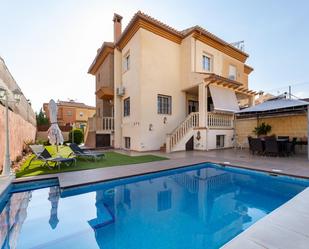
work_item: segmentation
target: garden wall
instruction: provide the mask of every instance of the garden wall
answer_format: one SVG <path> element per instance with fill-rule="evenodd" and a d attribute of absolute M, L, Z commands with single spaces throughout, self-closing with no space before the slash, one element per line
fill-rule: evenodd
<path fill-rule="evenodd" d="M 254 136 L 256 135 L 252 132 L 256 126 L 264 122 L 271 125 L 272 129 L 269 135 L 289 136 L 290 138 L 295 137 L 300 138 L 307 137 L 307 114 L 300 114 L 298 115 L 292 115 L 273 117 L 265 117 L 257 119 L 258 118 L 236 119 L 235 122 L 235 131 L 237 138 L 238 142 L 248 148 L 247 136 Z"/>
<path fill-rule="evenodd" d="M 47 131 L 37 131 L 36 140 L 48 141 L 46 140 L 48 140 L 48 135 Z M 64 141 L 68 141 L 69 139 L 69 132 L 67 131 L 62 131 L 62 136 L 63 134 Z"/>
<path fill-rule="evenodd" d="M 24 142 L 35 141 L 36 131 L 36 127 L 32 124 L 24 120 L 21 116 L 16 114 L 9 110 L 9 118 L 10 140 L 10 150 L 11 160 L 15 160 L 17 156 L 21 155 L 24 146 Z M 3 164 L 4 160 L 5 148 L 5 107 L 0 104 L 0 169 L 2 169 Z"/>

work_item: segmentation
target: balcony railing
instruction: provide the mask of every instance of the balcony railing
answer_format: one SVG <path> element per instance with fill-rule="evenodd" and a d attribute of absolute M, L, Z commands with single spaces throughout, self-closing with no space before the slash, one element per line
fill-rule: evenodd
<path fill-rule="evenodd" d="M 103 121 L 98 123 L 103 125 L 102 126 L 102 127 L 99 126 L 100 131 L 101 130 L 108 131 L 113 131 L 114 129 L 114 117 L 103 117 L 102 120 Z"/>
<path fill-rule="evenodd" d="M 234 120 L 233 114 L 227 114 L 213 113 L 209 112 L 208 115 L 208 119 L 207 117 L 208 123 L 208 127 L 211 128 L 233 128 L 233 118 Z"/>
<path fill-rule="evenodd" d="M 114 130 L 114 117 L 92 117 L 94 118 L 89 118 L 88 121 L 89 131 L 103 131 L 110 132 Z"/>

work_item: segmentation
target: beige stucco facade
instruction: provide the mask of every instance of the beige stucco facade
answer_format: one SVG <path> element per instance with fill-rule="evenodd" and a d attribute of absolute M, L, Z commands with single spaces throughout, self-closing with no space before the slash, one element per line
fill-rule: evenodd
<path fill-rule="evenodd" d="M 99 73 L 101 80 L 103 73 L 109 80 L 113 74 L 113 89 L 114 95 L 110 103 L 113 102 L 113 112 L 114 128 L 111 133 L 111 143 L 117 148 L 125 148 L 125 138 L 130 138 L 130 150 L 145 151 L 157 150 L 169 143 L 167 139 L 188 119 L 194 119 L 194 129 L 185 125 L 186 132 L 182 132 L 181 138 L 177 135 L 177 143 L 172 150 L 183 150 L 190 139 L 194 140 L 193 145 L 194 149 L 216 149 L 216 135 L 224 135 L 226 140 L 224 147 L 230 147 L 233 134 L 232 123 L 233 115 L 229 114 L 231 120 L 228 127 L 217 129 L 213 127 L 208 127 L 208 121 L 207 117 L 209 110 L 207 99 L 211 97 L 205 78 L 209 73 L 223 78 L 225 84 L 219 87 L 234 89 L 233 84 L 244 89 L 248 89 L 248 72 L 245 72 L 245 60 L 247 55 L 225 44 L 217 45 L 218 41 L 210 43 L 199 38 L 193 33 L 179 39 L 175 37 L 171 30 L 169 35 L 164 28 L 152 27 L 153 23 L 144 24 L 145 20 L 138 20 L 138 13 L 131 25 L 114 44 L 113 52 L 108 52 L 108 46 L 104 45 L 88 71 L 97 77 Z M 158 95 L 168 96 L 171 100 L 171 113 L 158 114 Z M 194 101 L 199 104 L 198 117 L 189 113 L 188 100 Z M 235 83 L 228 80 L 230 65 L 236 67 L 237 73 Z M 209 71 L 203 69 L 203 58 L 205 54 L 211 58 L 211 67 Z M 130 115 L 124 115 L 124 100 L 130 98 Z M 111 56 L 113 60 L 113 70 L 104 73 L 104 68 L 107 70 Z M 103 108 L 101 100 L 97 98 L 97 117 L 99 108 Z M 203 137 L 196 141 L 195 134 L 200 129 L 199 135 Z M 125 66 L 129 54 L 129 69 Z M 136 28 L 134 20 L 141 25 Z M 103 113 L 103 119 L 109 115 Z M 119 93 L 120 89 L 124 89 L 123 93 Z M 223 82 L 218 80 L 218 84 Z M 99 63 L 100 58 L 103 62 Z"/>

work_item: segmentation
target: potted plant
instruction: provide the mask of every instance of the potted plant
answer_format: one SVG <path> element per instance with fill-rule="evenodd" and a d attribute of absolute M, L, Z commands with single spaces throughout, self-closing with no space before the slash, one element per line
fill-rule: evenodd
<path fill-rule="evenodd" d="M 256 127 L 254 128 L 253 132 L 259 137 L 265 136 L 271 131 L 272 127 L 268 124 L 265 124 L 264 122 L 262 123 Z"/>

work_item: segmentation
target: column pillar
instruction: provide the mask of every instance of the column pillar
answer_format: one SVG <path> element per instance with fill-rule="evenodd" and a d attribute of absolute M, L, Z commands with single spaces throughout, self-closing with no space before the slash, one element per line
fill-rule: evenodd
<path fill-rule="evenodd" d="M 204 82 L 200 84 L 199 84 L 198 88 L 198 92 L 199 108 L 199 127 L 206 127 L 207 116 L 207 95 L 205 83 Z"/>

